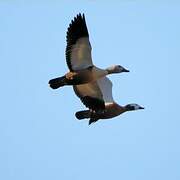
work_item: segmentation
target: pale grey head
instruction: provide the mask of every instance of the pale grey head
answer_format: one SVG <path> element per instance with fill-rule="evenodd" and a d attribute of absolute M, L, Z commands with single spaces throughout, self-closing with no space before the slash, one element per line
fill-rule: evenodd
<path fill-rule="evenodd" d="M 127 70 L 127 69 L 120 65 L 115 65 L 113 66 L 112 66 L 106 69 L 108 72 L 108 74 L 116 73 L 129 72 L 129 70 Z"/>
<path fill-rule="evenodd" d="M 133 104 L 129 104 L 125 106 L 125 109 L 128 111 L 130 111 L 143 109 L 145 108 L 137 104 L 133 103 L 132 103 Z"/>

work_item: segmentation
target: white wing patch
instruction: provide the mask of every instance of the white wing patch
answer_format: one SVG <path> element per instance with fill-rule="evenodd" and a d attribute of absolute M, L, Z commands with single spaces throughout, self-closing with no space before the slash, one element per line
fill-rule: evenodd
<path fill-rule="evenodd" d="M 76 71 L 77 70 L 85 69 L 88 68 L 88 67 L 93 65 L 92 61 L 91 52 L 91 48 L 92 50 L 89 40 L 90 39 L 86 37 L 82 37 L 84 38 L 81 38 L 77 41 L 75 45 L 72 46 L 71 51 L 71 63 L 72 69 Z"/>
<path fill-rule="evenodd" d="M 112 94 L 112 82 L 108 79 L 110 78 L 104 77 L 99 79 L 98 78 L 97 82 L 99 86 L 99 88 L 100 88 L 103 95 L 103 100 L 104 98 L 105 103 L 110 103 L 114 102 Z"/>

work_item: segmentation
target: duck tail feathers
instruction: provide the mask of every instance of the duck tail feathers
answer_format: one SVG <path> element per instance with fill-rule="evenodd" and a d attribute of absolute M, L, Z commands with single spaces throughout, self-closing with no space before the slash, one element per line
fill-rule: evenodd
<path fill-rule="evenodd" d="M 80 111 L 76 112 L 75 117 L 76 115 L 76 118 L 80 120 L 88 118 L 90 118 L 90 111 L 88 110 L 83 110 L 85 111 Z"/>
<path fill-rule="evenodd" d="M 60 77 L 57 78 L 53 79 L 52 78 L 49 82 L 49 86 L 53 89 L 56 89 L 65 85 L 67 85 L 66 81 L 66 77 L 64 76 Z"/>

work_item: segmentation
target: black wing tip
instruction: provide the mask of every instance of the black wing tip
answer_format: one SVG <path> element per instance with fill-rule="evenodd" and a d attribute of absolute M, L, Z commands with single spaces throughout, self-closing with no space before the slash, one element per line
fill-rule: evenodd
<path fill-rule="evenodd" d="M 74 17 L 73 21 L 72 19 L 70 25 L 79 20 L 81 20 L 85 21 L 85 14 L 83 13 L 79 13 Z"/>
<path fill-rule="evenodd" d="M 82 16 L 85 21 L 85 15 L 86 14 L 82 13 Z"/>
<path fill-rule="evenodd" d="M 98 120 L 99 119 L 91 118 L 90 119 L 88 125 L 90 126 L 92 124 L 96 123 Z"/>
<path fill-rule="evenodd" d="M 83 18 L 84 16 L 85 18 L 85 14 L 83 13 L 82 13 L 79 12 L 76 17 L 78 16 Z"/>
<path fill-rule="evenodd" d="M 84 26 L 83 29 L 85 31 L 87 36 L 88 36 L 88 32 L 86 24 L 85 15 L 84 13 L 80 13 L 76 15 L 73 20 L 72 19 L 67 30 L 67 36 L 68 36 L 74 25 L 75 27 L 77 24 L 83 26 Z"/>
<path fill-rule="evenodd" d="M 85 37 L 89 37 L 89 35 L 85 19 L 85 17 L 84 13 L 80 13 L 76 15 L 72 21 L 71 19 L 71 21 L 68 28 L 67 27 L 66 40 L 67 44 L 66 49 L 66 60 L 69 68 L 72 72 L 71 61 L 70 63 L 71 59 L 71 51 L 72 45 L 74 45 L 78 40 L 79 39 Z"/>

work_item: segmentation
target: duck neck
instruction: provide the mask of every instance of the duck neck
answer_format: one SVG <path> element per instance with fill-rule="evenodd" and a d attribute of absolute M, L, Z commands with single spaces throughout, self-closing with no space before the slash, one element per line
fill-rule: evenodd
<path fill-rule="evenodd" d="M 109 75 L 110 74 L 117 73 L 114 68 L 114 66 L 110 66 L 112 67 L 109 67 L 105 69 Z"/>
<path fill-rule="evenodd" d="M 124 113 L 125 112 L 129 111 L 129 108 L 128 110 L 126 106 L 121 107 L 124 109 Z"/>
<path fill-rule="evenodd" d="M 119 108 L 118 106 L 120 114 L 126 112 L 128 110 L 124 107 L 126 106 L 120 106 L 119 104 Z"/>
<path fill-rule="evenodd" d="M 125 107 L 123 106 L 118 105 L 120 104 L 114 103 L 112 104 L 114 105 L 113 110 L 114 108 L 118 115 L 119 115 L 127 111 Z"/>

